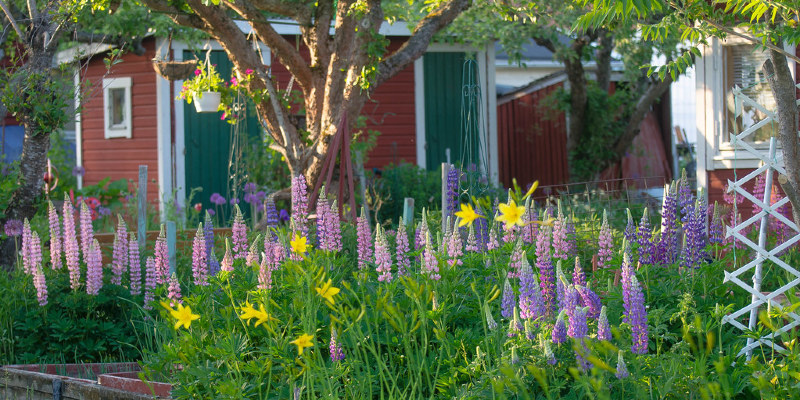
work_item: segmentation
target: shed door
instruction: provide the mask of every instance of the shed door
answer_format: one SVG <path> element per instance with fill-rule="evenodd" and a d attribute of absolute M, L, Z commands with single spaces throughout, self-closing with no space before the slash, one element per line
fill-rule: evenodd
<path fill-rule="evenodd" d="M 466 53 L 462 52 L 427 52 L 423 57 L 426 150 L 426 165 L 428 170 L 440 170 L 441 164 L 449 159 L 451 163 L 461 164 L 463 144 L 462 137 L 462 86 Z M 477 151 L 473 151 L 469 159 L 477 161 Z"/>
<path fill-rule="evenodd" d="M 237 169 L 244 170 L 241 164 L 241 155 L 248 150 L 248 141 L 253 144 L 253 139 L 260 137 L 262 129 L 252 107 L 248 107 L 248 116 L 239 122 L 239 135 L 235 134 L 234 126 L 220 119 L 222 112 L 206 113 L 197 113 L 193 104 L 184 104 L 185 177 L 187 195 L 193 188 L 202 188 L 192 200 L 192 204 L 200 202 L 206 208 L 216 208 L 209 201 L 211 194 L 217 192 L 228 200 L 236 193 L 241 200 L 242 194 L 242 187 L 246 182 L 246 177 L 240 174 L 236 181 L 231 176 Z M 223 79 L 230 80 L 233 66 L 223 51 L 211 51 L 210 62 L 214 64 Z M 229 219 L 231 207 L 227 206 L 217 209 L 223 221 Z M 232 153 L 232 145 L 237 138 L 241 152 Z M 195 58 L 192 52 L 184 51 L 184 60 Z M 201 60 L 205 60 L 205 52 L 201 52 L 196 55 Z M 247 212 L 248 208 L 241 204 L 242 212 Z M 238 189 L 232 186 L 238 181 Z"/>

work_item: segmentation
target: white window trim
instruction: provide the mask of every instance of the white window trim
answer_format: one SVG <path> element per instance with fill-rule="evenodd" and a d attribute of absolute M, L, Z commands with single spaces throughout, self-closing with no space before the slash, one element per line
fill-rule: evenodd
<path fill-rule="evenodd" d="M 104 135 L 105 139 L 118 138 L 132 138 L 132 108 L 131 95 L 132 79 L 129 77 L 121 77 L 119 78 L 103 78 L 104 118 Z M 110 127 L 110 89 L 125 89 L 125 120 L 121 127 Z"/>

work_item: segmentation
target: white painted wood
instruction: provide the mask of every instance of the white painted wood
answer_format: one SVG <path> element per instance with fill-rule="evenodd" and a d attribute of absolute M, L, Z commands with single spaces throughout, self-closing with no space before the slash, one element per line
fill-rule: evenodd
<path fill-rule="evenodd" d="M 83 166 L 82 147 L 82 126 L 81 103 L 82 95 L 81 90 L 82 86 L 81 71 L 81 66 L 79 62 L 75 64 L 75 68 L 73 80 L 74 84 L 74 94 L 75 108 L 77 111 L 75 114 L 75 142 L 76 166 Z M 79 189 L 83 187 L 83 176 L 77 176 L 77 186 Z"/>
<path fill-rule="evenodd" d="M 104 139 L 121 138 L 126 138 L 130 139 L 132 136 L 132 93 L 132 77 L 116 77 L 114 78 L 103 78 L 103 97 L 104 105 L 103 109 L 104 121 Z M 117 124 L 112 124 L 111 117 L 112 110 L 111 97 L 111 90 L 124 90 L 123 99 L 124 99 L 123 110 L 123 119 L 121 123 Z"/>
<path fill-rule="evenodd" d="M 488 161 L 489 181 L 495 185 L 499 184 L 499 155 L 498 140 L 497 111 L 496 78 L 495 61 L 496 57 L 494 43 L 489 43 L 486 48 L 486 60 L 487 70 L 485 75 L 487 82 L 487 90 L 485 91 L 486 107 L 486 119 L 488 126 L 485 131 L 488 136 Z"/>
<path fill-rule="evenodd" d="M 424 71 L 423 56 L 414 61 L 414 85 L 415 101 L 416 151 L 417 165 L 419 168 L 426 169 L 426 150 L 425 113 L 424 78 Z"/>
<path fill-rule="evenodd" d="M 157 170 L 159 194 L 159 205 L 160 215 L 162 223 L 166 221 L 166 206 L 165 201 L 172 200 L 173 190 L 172 136 L 171 121 L 172 100 L 170 97 L 170 82 L 155 71 L 156 78 L 156 107 L 157 111 L 156 116 L 157 120 L 156 124 L 157 128 L 157 156 L 158 166 Z M 156 49 L 161 49 L 159 56 L 163 59 L 168 59 L 170 49 L 164 48 L 163 43 L 165 39 L 157 38 Z M 184 204 L 183 197 L 178 196 L 176 200 L 182 208 Z"/>

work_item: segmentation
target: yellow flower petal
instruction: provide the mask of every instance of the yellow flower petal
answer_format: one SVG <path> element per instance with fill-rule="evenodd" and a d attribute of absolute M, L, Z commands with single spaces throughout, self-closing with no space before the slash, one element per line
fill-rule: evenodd
<path fill-rule="evenodd" d="M 298 347 L 298 355 L 302 355 L 304 348 L 309 347 L 313 347 L 313 344 L 311 340 L 315 337 L 304 333 L 299 337 L 295 340 L 290 342 Z"/>

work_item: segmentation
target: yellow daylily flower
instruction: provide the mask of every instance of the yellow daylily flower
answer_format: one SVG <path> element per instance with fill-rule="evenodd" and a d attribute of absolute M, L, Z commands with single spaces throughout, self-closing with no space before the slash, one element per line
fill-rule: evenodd
<path fill-rule="evenodd" d="M 319 295 L 325 299 L 332 304 L 336 304 L 333 297 L 340 292 L 340 289 L 332 286 L 332 280 L 330 279 L 321 287 L 316 287 L 315 289 Z"/>
<path fill-rule="evenodd" d="M 510 199 L 508 204 L 504 203 L 499 204 L 498 208 L 501 215 L 499 215 L 495 218 L 497 221 L 504 222 L 506 229 L 509 229 L 515 225 L 523 226 L 524 224 L 522 217 L 525 211 L 525 206 L 518 206 L 513 199 Z"/>
<path fill-rule="evenodd" d="M 196 320 L 200 318 L 200 316 L 196 314 L 193 314 L 191 308 L 188 306 L 184 307 L 182 303 L 178 303 L 177 310 L 170 307 L 168 303 L 164 301 L 161 301 L 160 304 L 168 310 L 174 319 L 175 318 L 177 320 L 174 326 L 176 330 L 182 325 L 187 329 L 191 326 L 192 321 Z"/>
<path fill-rule="evenodd" d="M 306 253 L 309 247 L 312 247 L 307 244 L 307 238 L 298 234 L 294 234 L 294 239 L 290 241 L 291 247 L 294 252 L 298 254 L 302 254 Z"/>
<path fill-rule="evenodd" d="M 534 182 L 531 187 L 528 191 L 523 197 L 523 200 L 525 200 L 533 194 L 538 187 L 539 183 L 538 180 Z"/>
<path fill-rule="evenodd" d="M 241 319 L 246 320 L 249 325 L 250 319 L 256 318 L 255 328 L 261 324 L 269 322 L 271 320 L 277 320 L 266 312 L 263 304 L 259 305 L 259 310 L 257 310 L 248 302 L 246 302 L 244 307 L 239 307 L 242 312 L 240 316 Z"/>
<path fill-rule="evenodd" d="M 543 226 L 552 226 L 554 222 L 557 219 L 550 217 L 545 220 L 537 221 L 532 221 L 529 223 L 537 224 Z"/>
<path fill-rule="evenodd" d="M 465 226 L 470 225 L 478 218 L 485 218 L 478 214 L 470 204 L 461 204 L 461 211 L 455 213 L 455 216 L 460 219 L 458 226 L 461 227 Z"/>
<path fill-rule="evenodd" d="M 303 334 L 295 340 L 290 342 L 298 347 L 298 355 L 302 355 L 304 348 L 308 347 L 312 347 L 314 345 L 311 340 L 315 337 L 311 336 L 313 335 Z"/>

